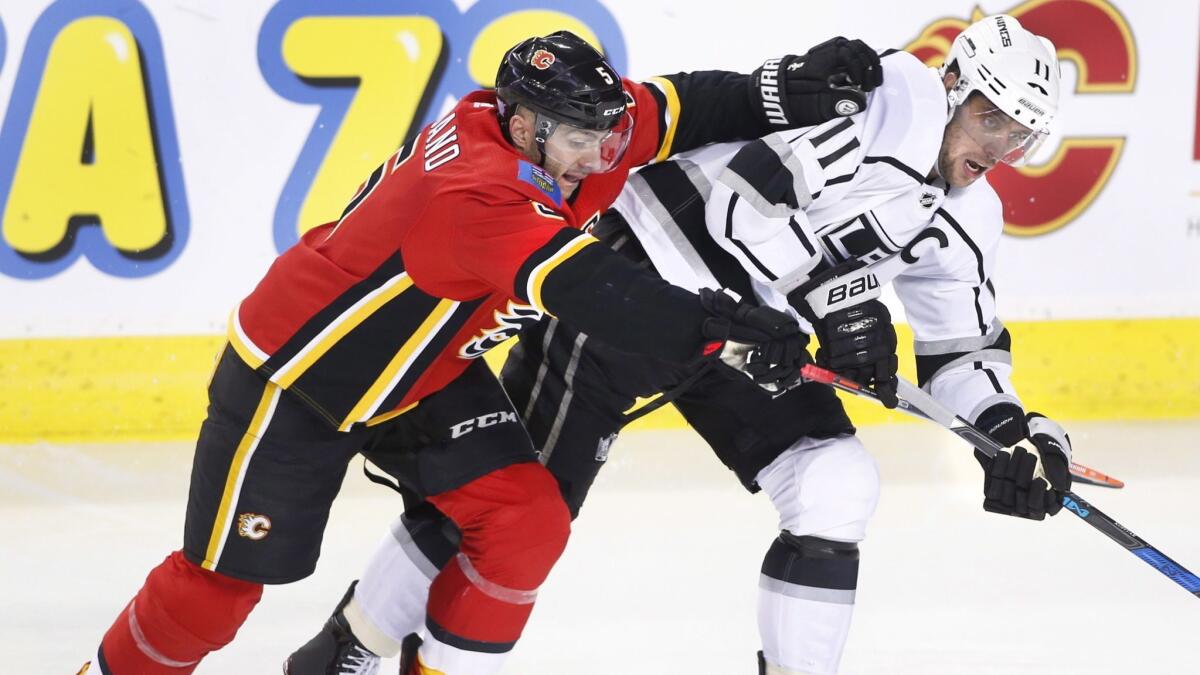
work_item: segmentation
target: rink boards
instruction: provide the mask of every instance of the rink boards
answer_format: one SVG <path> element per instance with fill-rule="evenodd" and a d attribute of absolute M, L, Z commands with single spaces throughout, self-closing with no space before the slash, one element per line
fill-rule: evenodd
<path fill-rule="evenodd" d="M 1004 203 L 1005 230 L 992 276 L 999 317 L 1014 330 L 1015 382 L 1029 407 L 1066 419 L 1155 419 L 1200 417 L 1200 76 L 1200 3 L 1137 3 L 1127 0 L 940 0 L 909 1 L 899 17 L 885 0 L 822 4 L 745 0 L 735 12 L 688 12 L 671 0 L 564 0 L 534 3 L 454 0 L 203 2 L 196 0 L 0 0 L 0 441 L 191 438 L 204 411 L 204 386 L 231 310 L 253 288 L 274 258 L 309 228 L 337 218 L 360 182 L 414 130 L 443 116 L 459 97 L 490 82 L 503 49 L 528 35 L 567 27 L 600 45 L 616 69 L 634 79 L 698 68 L 748 72 L 769 57 L 803 50 L 836 34 L 862 38 L 877 48 L 903 48 L 932 66 L 940 63 L 956 34 L 981 12 L 1005 12 L 1057 44 L 1064 89 L 1058 127 L 1024 169 L 999 167 L 988 176 Z M 856 402 L 851 411 L 860 425 L 899 419 Z M 645 419 L 640 426 L 675 427 L 682 422 L 670 411 Z"/>
<path fill-rule="evenodd" d="M 111 440 L 172 440 L 192 438 L 204 414 L 206 382 L 224 340 L 221 336 L 163 336 L 153 337 L 0 340 L 0 442 Z M 1009 324 L 1014 337 L 1014 380 L 1027 407 L 1067 419 L 1111 420 L 1200 418 L 1200 319 L 1028 321 Z M 851 398 L 846 403 L 857 425 L 906 422 L 907 418 Z M 635 428 L 682 428 L 685 422 L 670 406 L 640 420 Z M 902 372 L 912 379 L 911 335 L 905 326 L 899 326 Z M 496 368 L 508 349 L 505 345 L 488 354 L 488 361 Z"/>

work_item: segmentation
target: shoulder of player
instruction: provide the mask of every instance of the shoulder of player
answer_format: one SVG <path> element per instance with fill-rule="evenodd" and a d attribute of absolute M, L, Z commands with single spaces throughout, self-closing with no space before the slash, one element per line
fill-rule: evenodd
<path fill-rule="evenodd" d="M 928 66 L 909 52 L 897 51 L 888 54 L 880 60 L 883 70 L 884 84 L 876 90 L 886 99 L 896 101 L 911 109 L 914 114 L 912 118 L 918 123 L 927 123 L 930 117 L 943 122 L 946 115 L 946 91 L 937 70 Z"/>
<path fill-rule="evenodd" d="M 946 107 L 945 91 L 936 71 L 926 66 L 914 56 L 906 52 L 894 52 L 880 59 L 884 72 L 884 84 L 873 92 L 866 113 L 864 139 L 868 145 L 864 153 L 865 163 L 883 163 L 905 172 L 920 182 L 936 163 L 945 127 Z"/>
<path fill-rule="evenodd" d="M 649 109 L 643 104 L 654 102 L 653 110 L 649 110 L 652 113 L 657 112 L 657 102 L 651 90 L 656 90 L 665 100 L 676 95 L 672 84 L 663 77 L 654 77 L 642 82 L 633 81 L 627 78 L 622 78 L 622 83 L 626 96 L 627 109 L 636 119 L 639 114 L 647 111 Z"/>
<path fill-rule="evenodd" d="M 483 170 L 464 175 L 446 185 L 444 191 L 454 193 L 465 199 L 473 199 L 490 207 L 517 205 L 525 206 L 532 201 L 556 212 L 564 209 L 565 201 L 561 189 L 552 176 L 542 168 L 524 159 L 507 158 L 503 161 L 492 162 Z"/>
<path fill-rule="evenodd" d="M 564 202 L 560 187 L 548 172 L 524 158 L 503 136 L 496 121 L 493 107 L 478 103 L 467 109 L 461 102 L 455 111 L 462 116 L 458 142 L 462 144 L 460 157 L 431 170 L 427 164 L 426 171 L 432 176 L 440 175 L 438 193 L 461 199 L 475 198 L 484 204 L 525 203 L 536 200 L 551 208 L 560 209 Z M 433 148 L 438 142 L 436 125 L 428 130 L 420 142 Z M 422 146 L 415 149 L 420 157 L 426 151 Z M 440 146 L 435 152 L 445 152 Z"/>

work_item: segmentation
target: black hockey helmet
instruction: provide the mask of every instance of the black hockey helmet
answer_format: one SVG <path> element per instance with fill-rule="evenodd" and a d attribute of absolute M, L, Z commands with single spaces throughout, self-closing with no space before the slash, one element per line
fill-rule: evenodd
<path fill-rule="evenodd" d="M 496 88 L 502 121 L 508 121 L 517 103 L 559 122 L 589 130 L 609 130 L 620 124 L 626 111 L 626 98 L 620 77 L 599 52 L 580 37 L 568 31 L 559 31 L 546 36 L 529 38 L 509 50 L 504 56 L 496 78 Z"/>

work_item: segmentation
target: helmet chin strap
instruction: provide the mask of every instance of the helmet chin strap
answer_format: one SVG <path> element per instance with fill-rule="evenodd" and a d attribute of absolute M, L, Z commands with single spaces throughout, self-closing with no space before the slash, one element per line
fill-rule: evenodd
<path fill-rule="evenodd" d="M 953 118 L 958 108 L 966 104 L 970 94 L 974 89 L 970 82 L 960 75 L 953 85 L 947 90 L 946 97 L 948 109 L 947 110 L 947 126 Z"/>

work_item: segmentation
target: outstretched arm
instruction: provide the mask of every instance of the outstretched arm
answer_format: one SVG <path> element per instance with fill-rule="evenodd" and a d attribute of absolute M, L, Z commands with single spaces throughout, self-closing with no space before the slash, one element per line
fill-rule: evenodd
<path fill-rule="evenodd" d="M 790 55 L 769 59 L 750 75 L 724 71 L 704 71 L 684 72 L 654 77 L 643 83 L 655 103 L 660 143 L 652 161 L 662 161 L 671 155 L 711 143 L 753 139 L 774 131 L 813 125 L 859 112 L 866 107 L 866 93 L 883 83 L 878 54 L 863 42 L 837 37 L 816 46 L 803 55 Z"/>
<path fill-rule="evenodd" d="M 709 359 L 739 369 L 766 388 L 786 387 L 794 382 L 805 359 L 807 338 L 792 317 L 776 310 L 733 301 L 711 291 L 702 290 L 700 296 L 670 284 L 599 243 L 596 238 L 580 230 L 563 226 L 563 218 L 542 203 L 517 200 L 498 204 L 472 198 L 458 203 L 453 214 L 444 214 L 451 227 L 457 273 L 473 277 L 616 348 L 682 364 Z M 414 268 L 414 279 L 419 285 L 433 282 Z"/>
<path fill-rule="evenodd" d="M 929 250 L 894 283 L 914 332 L 914 345 L 920 386 L 952 410 L 1012 450 L 991 457 L 977 452 L 977 457 L 985 473 L 983 506 L 987 511 L 1040 520 L 1061 510 L 1061 495 L 1070 489 L 1071 443 L 1062 427 L 1040 414 L 1026 411 L 1012 384 L 1011 334 L 995 316 L 995 295 L 991 277 L 1000 228 L 998 202 L 994 209 L 958 211 L 963 216 L 993 222 L 993 228 L 968 227 L 949 211 L 939 210 L 934 224 L 943 232 L 946 246 Z M 1027 447 L 1013 447 L 1024 440 Z"/>

